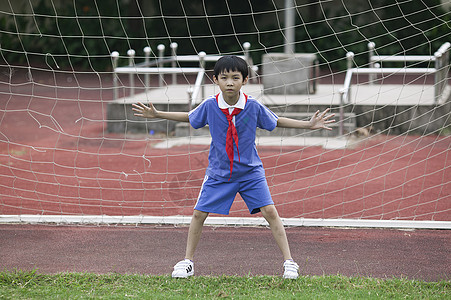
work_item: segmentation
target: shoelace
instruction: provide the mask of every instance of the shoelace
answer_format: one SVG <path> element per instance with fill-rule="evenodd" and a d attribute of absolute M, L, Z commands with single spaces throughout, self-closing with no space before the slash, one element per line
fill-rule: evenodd
<path fill-rule="evenodd" d="M 294 261 L 288 260 L 284 262 L 284 267 L 286 271 L 288 271 L 297 272 L 299 268 L 297 264 Z"/>
<path fill-rule="evenodd" d="M 187 270 L 185 271 L 190 272 L 192 269 L 192 263 L 184 260 L 179 262 L 174 266 L 174 270 Z"/>

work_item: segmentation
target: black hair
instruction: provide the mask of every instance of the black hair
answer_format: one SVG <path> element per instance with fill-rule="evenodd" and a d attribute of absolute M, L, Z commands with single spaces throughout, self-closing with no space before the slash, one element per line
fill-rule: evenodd
<path fill-rule="evenodd" d="M 214 69 L 214 74 L 217 79 L 219 75 L 220 74 L 224 72 L 240 72 L 243 77 L 243 81 L 247 76 L 248 78 L 248 66 L 246 62 L 246 61 L 239 57 L 234 55 L 228 55 L 220 58 L 216 63 Z"/>

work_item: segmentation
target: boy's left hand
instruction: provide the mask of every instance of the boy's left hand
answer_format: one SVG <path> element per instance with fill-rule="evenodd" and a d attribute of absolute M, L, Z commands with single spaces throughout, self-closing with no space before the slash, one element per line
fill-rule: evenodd
<path fill-rule="evenodd" d="M 313 129 L 321 129 L 332 130 L 332 128 L 326 125 L 336 122 L 335 121 L 334 119 L 330 120 L 330 118 L 334 118 L 335 114 L 326 114 L 331 110 L 328 108 L 325 110 L 321 114 L 319 110 L 315 112 L 315 113 L 310 120 L 310 128 Z"/>

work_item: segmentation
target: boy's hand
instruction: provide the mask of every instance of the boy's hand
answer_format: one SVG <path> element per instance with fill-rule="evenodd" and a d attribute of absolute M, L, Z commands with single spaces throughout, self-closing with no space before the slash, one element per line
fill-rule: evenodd
<path fill-rule="evenodd" d="M 149 103 L 149 107 L 144 104 L 140 102 L 136 103 L 138 104 L 132 104 L 133 108 L 131 109 L 137 113 L 134 113 L 135 117 L 136 116 L 147 118 L 157 118 L 158 112 L 154 107 L 152 103 Z"/>
<path fill-rule="evenodd" d="M 331 120 L 329 119 L 335 116 L 335 114 L 330 114 L 326 115 L 329 111 L 331 109 L 327 108 L 326 110 L 321 113 L 320 112 L 319 110 L 315 112 L 315 113 L 309 121 L 311 130 L 312 129 L 322 129 L 331 130 L 333 129 L 326 125 L 336 122 L 334 121 L 336 120 Z"/>

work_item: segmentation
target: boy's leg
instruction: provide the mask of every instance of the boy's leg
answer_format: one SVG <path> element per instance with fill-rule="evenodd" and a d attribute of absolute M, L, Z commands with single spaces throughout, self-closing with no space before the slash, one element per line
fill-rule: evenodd
<path fill-rule="evenodd" d="M 276 242 L 282 253 L 285 261 L 286 260 L 292 259 L 288 241 L 286 234 L 285 229 L 276 209 L 274 205 L 268 205 L 260 208 L 263 216 L 269 224 L 273 235 Z"/>
<path fill-rule="evenodd" d="M 193 216 L 190 224 L 189 229 L 186 247 L 186 251 L 185 258 L 191 260 L 194 258 L 194 253 L 196 249 L 201 236 L 202 231 L 204 222 L 209 213 L 196 210 L 194 210 Z"/>
<path fill-rule="evenodd" d="M 292 259 L 290 250 L 285 230 L 281 220 L 276 209 L 274 205 L 268 205 L 260 208 L 263 215 L 268 222 L 270 226 L 273 235 L 275 239 L 277 244 L 282 252 L 285 261 L 283 265 L 284 271 L 283 278 L 290 279 L 294 279 L 298 278 L 298 273 L 299 267 Z"/>
<path fill-rule="evenodd" d="M 186 251 L 185 259 L 179 262 L 175 265 L 172 273 L 172 277 L 177 278 L 186 278 L 194 275 L 194 266 L 193 259 L 195 250 L 200 239 L 203 227 L 204 222 L 208 215 L 208 213 L 196 210 L 194 210 L 192 220 L 190 224 L 188 236 L 187 240 Z"/>

